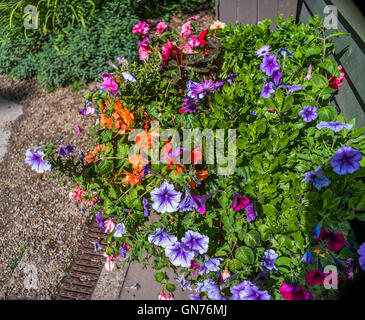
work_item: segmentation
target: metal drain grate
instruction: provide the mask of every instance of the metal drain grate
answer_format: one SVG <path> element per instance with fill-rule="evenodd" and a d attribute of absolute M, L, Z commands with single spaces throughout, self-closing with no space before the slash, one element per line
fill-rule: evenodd
<path fill-rule="evenodd" d="M 98 280 L 105 261 L 103 254 L 105 251 L 106 242 L 107 238 L 107 234 L 102 231 L 95 220 L 94 220 L 84 241 L 82 244 L 74 263 L 67 277 L 63 283 L 57 300 L 90 300 Z M 95 242 L 99 240 L 102 246 L 102 250 L 95 252 L 92 242 Z"/>

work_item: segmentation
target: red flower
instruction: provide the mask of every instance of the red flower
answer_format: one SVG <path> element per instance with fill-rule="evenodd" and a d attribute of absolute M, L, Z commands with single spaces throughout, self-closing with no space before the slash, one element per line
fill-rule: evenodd
<path fill-rule="evenodd" d="M 209 32 L 208 28 L 207 30 L 202 31 L 199 36 L 199 41 L 202 47 L 204 47 L 206 44 L 205 38 L 208 32 Z"/>
<path fill-rule="evenodd" d="M 325 276 L 321 271 L 317 270 L 311 270 L 305 277 L 308 284 L 308 285 L 313 286 L 314 286 L 317 284 L 323 284 L 325 277 Z"/>
<path fill-rule="evenodd" d="M 193 150 L 192 149 L 191 156 L 191 162 L 193 165 L 198 164 L 196 163 L 203 159 L 203 155 L 201 151 L 201 146 L 199 146 L 199 147 Z"/>
<path fill-rule="evenodd" d="M 345 245 L 345 239 L 342 233 L 340 232 L 329 232 L 329 231 L 325 229 L 321 229 L 321 232 L 319 236 L 315 241 L 317 244 L 321 241 L 327 241 L 326 247 L 331 250 L 334 251 L 338 251 L 344 247 Z"/>

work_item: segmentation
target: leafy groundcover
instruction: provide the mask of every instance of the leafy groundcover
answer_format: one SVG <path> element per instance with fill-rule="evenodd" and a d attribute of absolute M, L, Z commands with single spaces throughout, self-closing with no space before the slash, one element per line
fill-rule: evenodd
<path fill-rule="evenodd" d="M 91 129 L 96 147 L 85 156 L 77 147 L 59 139 L 41 147 L 28 149 L 26 161 L 38 172 L 52 171 L 65 177 L 72 189 L 69 197 L 80 202 L 83 210 L 94 214 L 101 228 L 110 234 L 107 243 L 105 268 L 111 272 L 116 264 L 123 264 L 131 260 L 146 262 L 151 259 L 156 270 L 155 279 L 162 285 L 159 299 L 172 299 L 177 285 L 190 292 L 191 299 L 280 300 L 337 299 L 340 286 L 354 280 L 364 265 L 364 246 L 357 243 L 350 226 L 350 220 L 365 218 L 361 214 L 365 209 L 365 143 L 364 128 L 356 128 L 355 118 L 348 123 L 327 100 L 340 89 L 345 70 L 327 57 L 335 50 L 330 37 L 347 36 L 339 32 L 327 36 L 317 16 L 307 25 L 296 25 L 292 18 L 285 21 L 278 17 L 276 30 L 270 30 L 270 19 L 254 25 L 225 25 L 217 21 L 207 30 L 199 30 L 199 17 L 193 16 L 178 30 L 169 30 L 163 21 L 153 29 L 144 22 L 138 22 L 131 31 L 140 37 L 138 48 L 140 63 L 131 63 L 121 57 L 112 63 L 113 72 L 104 73 L 102 85 L 86 95 L 84 108 L 78 110 L 83 116 L 95 117 L 97 123 Z M 167 269 L 174 271 L 174 279 L 167 278 Z"/>

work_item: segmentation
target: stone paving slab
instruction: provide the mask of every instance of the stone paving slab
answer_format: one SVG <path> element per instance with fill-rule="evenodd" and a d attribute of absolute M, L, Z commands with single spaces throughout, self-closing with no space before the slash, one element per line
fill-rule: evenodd
<path fill-rule="evenodd" d="M 9 137 L 10 137 L 9 122 L 17 119 L 23 112 L 23 108 L 21 105 L 5 100 L 0 97 L 0 162 L 1 162 L 7 150 L 7 145 Z"/>

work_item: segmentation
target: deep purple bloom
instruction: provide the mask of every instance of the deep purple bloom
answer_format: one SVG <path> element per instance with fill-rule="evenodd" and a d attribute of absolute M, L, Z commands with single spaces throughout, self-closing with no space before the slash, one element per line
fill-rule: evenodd
<path fill-rule="evenodd" d="M 352 124 L 347 124 L 339 122 L 330 122 L 322 121 L 315 127 L 320 130 L 324 128 L 327 128 L 334 131 L 334 132 L 338 132 L 342 130 L 343 129 L 351 130 L 353 126 Z"/>
<path fill-rule="evenodd" d="M 190 250 L 182 244 L 176 241 L 165 248 L 165 254 L 169 259 L 169 260 L 173 265 L 178 266 L 186 267 L 190 267 L 191 263 L 191 261 L 194 257 L 194 252 Z"/>
<path fill-rule="evenodd" d="M 222 258 L 212 258 L 202 263 L 200 267 L 199 274 L 202 275 L 211 272 L 219 271 L 220 269 L 219 267 L 221 262 L 225 259 Z"/>
<path fill-rule="evenodd" d="M 267 291 L 260 291 L 258 287 L 256 285 L 249 281 L 246 280 L 244 281 L 238 285 L 231 287 L 230 292 L 231 290 L 232 296 L 232 300 L 271 300 L 271 296 L 269 295 Z"/>
<path fill-rule="evenodd" d="M 192 91 L 192 94 L 196 96 L 200 99 L 205 96 L 207 92 L 212 92 L 215 86 L 214 82 L 211 80 L 207 80 L 200 84 L 199 83 L 194 86 L 191 91 Z"/>
<path fill-rule="evenodd" d="M 359 256 L 360 254 L 359 262 L 360 266 L 363 271 L 365 271 L 365 243 L 363 243 L 360 247 L 358 251 Z"/>
<path fill-rule="evenodd" d="M 282 77 L 282 73 L 278 70 L 274 72 L 272 76 L 275 84 L 277 86 L 279 85 Z"/>
<path fill-rule="evenodd" d="M 249 114 L 255 115 L 253 116 L 257 116 L 257 113 L 253 110 L 249 112 L 251 113 Z"/>
<path fill-rule="evenodd" d="M 245 208 L 245 210 L 247 214 L 246 221 L 249 222 L 254 221 L 256 216 L 257 216 L 257 213 L 254 207 L 253 203 L 249 203 Z"/>
<path fill-rule="evenodd" d="M 196 203 L 197 204 L 197 208 L 196 211 L 203 214 L 204 217 L 206 213 L 206 201 L 214 194 L 212 193 L 206 195 L 200 196 L 202 197 L 192 194 L 191 195 Z"/>
<path fill-rule="evenodd" d="M 302 182 L 307 183 L 312 182 L 314 187 L 319 190 L 321 190 L 322 187 L 327 187 L 331 182 L 324 174 L 320 166 L 313 172 L 306 172 L 305 175 L 305 179 L 302 180 Z"/>
<path fill-rule="evenodd" d="M 272 48 L 268 45 L 264 45 L 264 46 L 260 48 L 256 51 L 255 52 L 258 57 L 262 57 L 268 55 L 270 53 L 271 49 Z"/>
<path fill-rule="evenodd" d="M 185 189 L 185 197 L 180 203 L 178 206 L 178 210 L 181 212 L 192 211 L 194 207 L 196 210 L 198 207 L 198 206 L 195 201 L 191 195 L 189 190 L 187 186 Z"/>
<path fill-rule="evenodd" d="M 182 102 L 183 107 L 179 109 L 179 112 L 182 113 L 196 113 L 199 108 L 200 110 L 200 106 L 198 104 L 198 99 L 187 96 L 187 98 L 184 98 L 182 99 L 183 103 Z"/>
<path fill-rule="evenodd" d="M 349 279 L 353 280 L 354 278 L 354 276 L 357 272 L 356 264 L 354 259 L 348 258 L 349 259 L 345 259 L 345 270 L 344 277 L 345 279 Z"/>
<path fill-rule="evenodd" d="M 189 296 L 190 300 L 201 300 L 200 295 L 201 294 L 195 294 L 197 295 L 190 294 Z"/>
<path fill-rule="evenodd" d="M 293 56 L 294 53 L 291 51 L 285 48 L 280 48 L 277 52 L 277 53 L 282 55 L 284 60 L 285 60 L 287 56 Z"/>
<path fill-rule="evenodd" d="M 81 115 L 86 116 L 88 114 L 87 111 L 87 107 L 85 107 L 83 108 L 78 110 L 78 111 Z"/>
<path fill-rule="evenodd" d="M 261 265 L 268 270 L 273 270 L 277 271 L 277 269 L 274 264 L 275 260 L 279 257 L 277 253 L 273 250 L 271 249 L 264 251 L 264 256 L 262 262 L 261 260 Z"/>
<path fill-rule="evenodd" d="M 300 116 L 301 114 L 303 121 L 304 121 L 308 123 L 318 118 L 317 108 L 315 107 L 305 106 L 299 113 Z"/>
<path fill-rule="evenodd" d="M 115 231 L 113 235 L 115 237 L 123 237 L 124 234 L 126 234 L 125 226 L 124 223 L 118 223 L 115 227 Z"/>
<path fill-rule="evenodd" d="M 266 98 L 270 98 L 272 94 L 274 94 L 276 90 L 273 82 L 270 82 L 266 84 L 265 83 L 261 92 L 261 97 Z"/>
<path fill-rule="evenodd" d="M 143 167 L 143 169 L 142 167 L 143 172 L 140 178 L 138 179 L 142 180 L 142 178 L 148 174 L 151 174 L 156 176 L 158 174 L 152 170 L 148 168 L 148 163 L 146 163 Z"/>
<path fill-rule="evenodd" d="M 98 224 L 101 229 L 105 229 L 104 222 L 103 224 L 103 220 L 98 212 L 97 214 L 96 212 L 96 220 Z"/>
<path fill-rule="evenodd" d="M 304 88 L 298 85 L 286 86 L 288 85 L 282 85 L 277 88 L 280 89 L 282 88 L 287 90 L 287 94 L 288 94 L 301 90 L 305 89 Z"/>
<path fill-rule="evenodd" d="M 272 54 L 273 55 L 266 55 L 263 59 L 263 61 L 260 66 L 261 70 L 268 76 L 273 76 L 274 72 L 280 70 L 281 66 L 278 64 L 276 55 Z"/>
<path fill-rule="evenodd" d="M 185 232 L 185 236 L 181 239 L 181 243 L 185 245 L 184 246 L 190 250 L 199 252 L 199 254 L 203 254 L 207 252 L 208 248 L 209 240 L 208 236 L 202 235 L 198 232 L 190 230 L 189 230 Z"/>
<path fill-rule="evenodd" d="M 332 158 L 329 163 L 333 168 L 335 173 L 339 175 L 344 175 L 348 173 L 352 174 L 361 168 L 359 163 L 362 159 L 362 153 L 359 151 L 348 146 L 344 146 L 337 150 L 336 154 Z"/>
<path fill-rule="evenodd" d="M 306 251 L 301 260 L 301 262 L 309 264 L 313 264 L 315 263 L 314 258 L 311 252 L 310 251 Z"/>
<path fill-rule="evenodd" d="M 30 148 L 26 150 L 26 157 L 25 162 L 26 160 L 27 164 L 31 166 L 32 170 L 36 171 L 38 173 L 42 173 L 46 171 L 51 171 L 51 166 L 48 161 L 44 160 L 44 158 L 45 154 L 41 151 L 36 151 L 36 149 Z"/>
<path fill-rule="evenodd" d="M 150 195 L 153 202 L 152 207 L 154 210 L 160 213 L 169 212 L 173 212 L 177 211 L 177 208 L 181 197 L 181 193 L 175 190 L 173 185 L 165 181 L 157 188 L 151 191 Z"/>
<path fill-rule="evenodd" d="M 232 85 L 234 80 L 238 77 L 238 74 L 230 74 L 230 75 L 226 77 L 226 78 L 222 80 L 224 84 L 225 83 L 228 82 L 230 86 L 231 85 Z"/>
<path fill-rule="evenodd" d="M 126 251 L 124 247 L 122 246 L 121 245 L 119 249 L 121 258 L 124 259 L 126 256 Z"/>
<path fill-rule="evenodd" d="M 143 203 L 144 213 L 144 217 L 147 217 L 148 216 L 149 206 L 148 201 L 147 199 L 143 197 L 142 201 Z"/>
<path fill-rule="evenodd" d="M 69 145 L 67 146 L 60 146 L 59 149 L 59 154 L 62 158 L 68 155 L 68 154 L 72 154 L 74 151 L 74 147 L 73 145 Z"/>
<path fill-rule="evenodd" d="M 151 243 L 161 247 L 165 248 L 170 245 L 175 243 L 177 240 L 178 239 L 174 236 L 169 234 L 163 230 L 159 228 L 157 228 L 154 234 L 149 235 L 148 237 L 148 241 Z"/>

